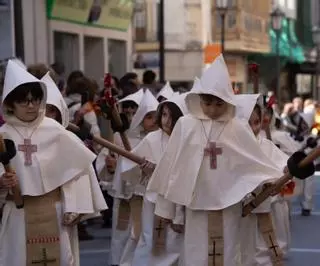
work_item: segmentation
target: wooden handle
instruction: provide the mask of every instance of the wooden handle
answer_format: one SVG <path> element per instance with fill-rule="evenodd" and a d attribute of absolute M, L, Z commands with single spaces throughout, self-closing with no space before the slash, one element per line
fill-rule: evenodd
<path fill-rule="evenodd" d="M 19 184 L 16 185 L 16 186 L 12 188 L 12 191 L 15 204 L 18 209 L 23 208 L 24 204 L 23 197 L 20 188 Z M 0 134 L 0 152 L 6 152 L 6 149 L 3 137 Z M 5 171 L 8 173 L 14 173 L 14 171 L 9 162 L 9 164 L 4 165 Z"/>
<path fill-rule="evenodd" d="M 145 159 L 118 146 L 100 137 L 94 136 L 92 136 L 93 141 L 114 152 L 138 164 L 143 164 L 145 161 Z M 80 129 L 79 127 L 71 123 L 69 123 L 68 128 L 69 129 L 74 132 L 78 132 Z"/>
<path fill-rule="evenodd" d="M 114 106 L 112 111 L 112 115 L 115 122 L 118 127 L 122 127 L 123 124 L 117 107 L 115 106 Z M 131 149 L 131 146 L 128 138 L 126 134 L 123 132 L 124 133 L 120 133 L 120 135 L 124 148 L 128 151 L 132 150 Z"/>
<path fill-rule="evenodd" d="M 269 186 L 268 186 L 252 200 L 247 204 L 243 206 L 242 211 L 242 216 L 244 217 L 248 215 L 271 195 L 275 194 L 276 191 L 280 191 L 283 186 L 289 181 L 293 178 L 289 173 L 284 175 L 275 182 Z"/>
<path fill-rule="evenodd" d="M 253 209 L 257 207 L 271 195 L 272 195 L 277 192 L 280 192 L 281 188 L 289 181 L 294 177 L 289 173 L 287 173 L 277 180 L 269 187 L 268 187 L 256 196 L 253 200 L 243 207 L 242 212 L 242 216 L 244 217 L 251 213 Z M 317 147 L 310 152 L 305 159 L 304 159 L 299 163 L 299 167 L 303 167 L 311 163 L 320 156 L 320 147 Z"/>

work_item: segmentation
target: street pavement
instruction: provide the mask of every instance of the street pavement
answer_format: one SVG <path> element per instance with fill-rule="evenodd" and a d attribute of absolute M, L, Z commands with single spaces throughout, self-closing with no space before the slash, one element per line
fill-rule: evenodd
<path fill-rule="evenodd" d="M 320 187 L 320 176 L 317 176 L 315 183 L 315 189 L 314 209 L 311 216 L 307 217 L 302 217 L 300 214 L 301 210 L 298 198 L 293 201 L 292 208 L 291 222 L 292 232 L 292 242 L 291 251 L 286 261 L 285 266 L 320 266 Z M 101 229 L 101 224 L 97 223 L 88 227 L 91 234 L 94 234 L 94 240 L 90 241 L 80 241 L 80 254 L 81 266 L 108 266 L 108 258 L 110 250 L 110 239 L 111 229 Z"/>

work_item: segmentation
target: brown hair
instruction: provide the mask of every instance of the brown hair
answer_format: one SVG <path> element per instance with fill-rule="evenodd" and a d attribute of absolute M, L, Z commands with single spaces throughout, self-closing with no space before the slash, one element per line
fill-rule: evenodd
<path fill-rule="evenodd" d="M 69 85 L 67 89 L 67 95 L 76 94 L 87 95 L 87 101 L 93 101 L 95 93 L 97 92 L 98 86 L 97 82 L 84 76 L 83 77 L 79 77 L 74 79 Z"/>
<path fill-rule="evenodd" d="M 175 104 L 171 102 L 166 102 L 162 104 L 161 104 L 157 111 L 157 115 L 156 122 L 160 129 L 161 128 L 162 130 L 162 126 L 161 119 L 162 115 L 164 106 L 165 106 L 170 110 L 171 120 L 172 118 L 171 131 L 172 131 L 175 125 L 179 118 L 183 116 L 183 114 L 180 108 Z"/>
<path fill-rule="evenodd" d="M 54 81 L 56 84 L 57 80 L 57 75 L 53 69 L 42 63 L 37 63 L 39 64 L 33 64 L 28 66 L 27 71 L 34 76 L 39 79 L 41 79 L 48 71 L 50 76 Z"/>

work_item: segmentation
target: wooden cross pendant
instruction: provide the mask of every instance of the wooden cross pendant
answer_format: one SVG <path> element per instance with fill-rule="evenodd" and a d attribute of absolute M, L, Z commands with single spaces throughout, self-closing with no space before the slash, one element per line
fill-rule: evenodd
<path fill-rule="evenodd" d="M 47 264 L 51 263 L 55 263 L 56 261 L 57 260 L 53 258 L 49 259 L 47 255 L 47 251 L 44 247 L 42 250 L 42 259 L 40 260 L 36 260 L 32 261 L 32 264 L 41 264 L 43 266 L 50 266 Z"/>
<path fill-rule="evenodd" d="M 216 145 L 216 142 L 209 142 L 207 147 L 204 150 L 205 157 L 206 156 L 210 156 L 210 168 L 213 169 L 217 169 L 217 155 L 221 155 L 222 153 L 222 148 L 218 148 Z"/>
<path fill-rule="evenodd" d="M 37 152 L 37 145 L 32 145 L 31 143 L 31 139 L 24 139 L 24 144 L 19 144 L 18 146 L 18 150 L 24 152 L 25 162 L 25 166 L 29 166 L 32 165 L 32 153 Z"/>

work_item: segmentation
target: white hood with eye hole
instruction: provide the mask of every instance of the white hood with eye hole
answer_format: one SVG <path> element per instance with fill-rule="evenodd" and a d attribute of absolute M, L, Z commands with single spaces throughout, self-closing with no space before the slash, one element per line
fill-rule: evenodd
<path fill-rule="evenodd" d="M 168 81 L 165 85 L 156 96 L 156 100 L 157 99 L 161 96 L 165 98 L 166 99 L 171 99 L 174 94 L 174 92 L 169 82 Z"/>
<path fill-rule="evenodd" d="M 239 118 L 249 121 L 250 117 L 259 98 L 260 94 L 237 94 L 239 95 L 235 95 L 235 97 L 237 101 L 236 112 L 236 116 Z"/>
<path fill-rule="evenodd" d="M 41 81 L 42 81 L 46 84 L 47 88 L 47 104 L 53 105 L 54 106 L 59 110 L 62 120 L 62 124 L 65 128 L 68 126 L 69 122 L 69 111 L 65 101 L 62 95 L 57 86 L 50 76 L 49 72 L 44 76 L 42 77 Z"/>
<path fill-rule="evenodd" d="M 185 99 L 189 92 L 186 93 L 175 95 L 169 99 L 164 101 L 159 104 L 158 109 L 165 103 L 174 103 L 180 110 L 183 114 L 184 115 L 188 114 L 188 109 L 185 102 Z"/>
<path fill-rule="evenodd" d="M 159 103 L 150 91 L 147 88 L 144 93 L 142 99 L 135 115 L 133 116 L 129 131 L 133 132 L 134 131 L 139 127 L 143 120 L 147 113 L 148 114 L 150 112 L 157 111 L 157 110 Z"/>
<path fill-rule="evenodd" d="M 118 103 L 122 103 L 128 101 L 132 101 L 134 102 L 139 106 L 144 94 L 144 93 L 143 89 L 139 89 L 138 91 L 134 93 L 129 95 L 118 101 Z"/>
<path fill-rule="evenodd" d="M 196 78 L 195 79 L 193 87 L 189 93 L 186 98 L 186 104 L 191 115 L 195 116 L 199 119 L 209 119 L 203 112 L 200 103 L 200 99 L 199 94 L 207 94 L 215 96 L 219 98 L 228 103 L 228 110 L 224 116 L 218 119 L 223 119 L 221 120 L 233 118 L 235 114 L 235 110 L 236 102 L 235 97 L 229 75 L 228 70 L 222 55 L 219 55 L 214 61 L 209 68 L 205 70 L 201 78 L 200 79 Z"/>
<path fill-rule="evenodd" d="M 9 59 L 6 69 L 2 99 L 2 105 L 3 117 L 6 122 L 10 124 L 28 126 L 32 126 L 37 124 L 41 122 L 45 115 L 45 109 L 47 97 L 47 89 L 45 83 L 41 81 L 32 75 L 14 61 L 10 60 Z M 4 104 L 5 100 L 9 94 L 20 86 L 28 83 L 38 83 L 41 87 L 43 91 L 44 96 L 41 102 L 39 111 L 39 115 L 36 120 L 29 123 L 21 121 L 9 112 L 7 108 Z"/>

